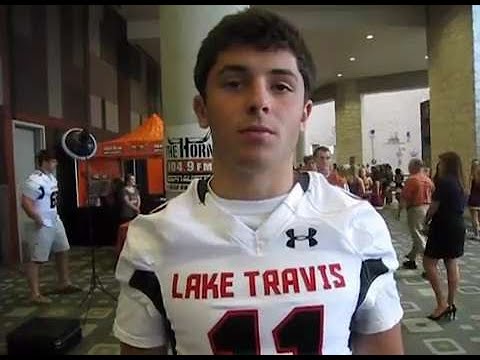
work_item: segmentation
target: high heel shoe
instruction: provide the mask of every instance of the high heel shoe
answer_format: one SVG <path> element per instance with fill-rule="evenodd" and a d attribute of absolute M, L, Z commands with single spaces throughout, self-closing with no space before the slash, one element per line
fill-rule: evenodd
<path fill-rule="evenodd" d="M 456 304 L 452 304 L 449 306 L 450 314 L 449 312 L 450 318 L 450 320 L 455 320 L 456 316 L 456 313 L 457 309 L 455 305 Z"/>
<path fill-rule="evenodd" d="M 448 306 L 445 310 L 440 313 L 439 315 L 435 316 L 432 314 L 428 315 L 427 318 L 431 320 L 437 321 L 443 318 L 443 317 L 450 316 L 451 312 L 452 311 L 450 306 Z M 456 309 L 455 310 L 456 312 Z"/>

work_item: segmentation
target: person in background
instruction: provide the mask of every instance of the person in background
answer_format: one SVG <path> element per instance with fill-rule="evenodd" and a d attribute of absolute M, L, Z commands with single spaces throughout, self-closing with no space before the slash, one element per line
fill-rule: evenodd
<path fill-rule="evenodd" d="M 395 193 L 395 197 L 398 203 L 400 203 L 400 195 L 403 187 L 404 181 L 404 174 L 403 174 L 401 169 L 400 168 L 396 168 L 395 170 L 394 179 L 395 188 L 394 189 Z"/>
<path fill-rule="evenodd" d="M 77 287 L 71 284 L 67 254 L 70 247 L 63 223 L 57 212 L 58 192 L 57 180 L 54 174 L 57 166 L 57 160 L 52 150 L 41 150 L 37 155 L 38 169 L 29 175 L 23 186 L 21 200 L 21 205 L 26 214 L 33 222 L 33 233 L 29 239 L 29 259 L 26 265 L 26 274 L 31 294 L 31 301 L 36 304 L 51 304 L 51 299 L 41 294 L 40 290 L 39 271 L 40 266 L 48 261 L 51 252 L 55 253 L 57 267 L 59 286 L 56 292 L 65 294 L 82 291 Z"/>
<path fill-rule="evenodd" d="M 371 169 L 372 189 L 370 199 L 370 203 L 377 209 L 383 208 L 385 204 L 385 200 L 382 185 L 381 186 L 382 175 L 378 166 L 372 166 Z"/>
<path fill-rule="evenodd" d="M 468 205 L 471 217 L 473 231 L 468 234 L 471 239 L 480 240 L 480 226 L 479 222 L 480 204 L 480 166 L 478 160 L 475 158 L 472 162 L 470 172 L 470 188 L 468 200 Z"/>
<path fill-rule="evenodd" d="M 320 146 L 315 149 L 313 153 L 313 157 L 317 164 L 317 170 L 322 174 L 328 179 L 332 171 L 331 157 L 331 153 L 328 147 L 324 146 Z"/>
<path fill-rule="evenodd" d="M 454 318 L 457 310 L 455 303 L 455 296 L 457 291 L 459 279 L 459 272 L 457 259 L 464 254 L 465 226 L 463 215 L 466 202 L 464 182 L 461 159 L 455 152 L 447 152 L 439 155 L 435 185 L 435 190 L 432 196 L 432 203 L 427 212 L 425 223 L 429 225 L 429 231 L 423 259 L 423 265 L 426 272 L 426 276 L 432 287 L 436 300 L 436 307 L 428 317 L 433 320 L 438 320 L 444 317 Z M 447 272 L 448 294 L 446 298 L 443 294 L 442 286 L 437 267 L 437 262 L 443 259 Z"/>
<path fill-rule="evenodd" d="M 349 169 L 348 184 L 351 193 L 357 196 L 362 198 L 366 198 L 366 190 L 365 185 L 363 180 L 360 176 L 360 169 L 357 173 L 356 168 L 358 167 L 354 165 Z"/>
<path fill-rule="evenodd" d="M 138 190 L 136 186 L 136 181 L 135 176 L 131 174 L 127 174 L 125 177 L 125 185 L 122 190 L 120 197 L 122 202 L 120 215 L 120 219 L 121 223 L 127 222 L 132 220 L 140 213 L 141 201 L 140 195 Z"/>
<path fill-rule="evenodd" d="M 302 167 L 301 170 L 302 171 L 318 171 L 317 164 L 317 163 L 314 158 L 313 155 L 307 155 L 309 156 L 304 156 L 303 161 L 304 162 Z"/>
<path fill-rule="evenodd" d="M 410 251 L 406 256 L 407 260 L 403 263 L 403 267 L 409 269 L 417 269 L 416 260 L 418 256 L 423 255 L 426 239 L 423 232 L 424 226 L 424 222 L 427 211 L 432 200 L 432 194 L 434 190 L 434 185 L 430 178 L 426 176 L 422 170 L 423 166 L 422 160 L 415 158 L 410 160 L 408 168 L 410 175 L 407 179 L 400 195 L 400 201 L 397 216 L 400 220 L 400 215 L 403 209 L 407 209 L 407 221 L 412 241 L 412 247 Z"/>

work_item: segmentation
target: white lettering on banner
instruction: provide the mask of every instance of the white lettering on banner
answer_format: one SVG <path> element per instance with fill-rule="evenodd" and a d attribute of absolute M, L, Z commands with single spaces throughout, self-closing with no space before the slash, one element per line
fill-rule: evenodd
<path fill-rule="evenodd" d="M 212 156 L 213 150 L 209 134 L 202 137 L 169 137 L 167 147 L 167 161 L 166 165 L 167 171 L 167 190 L 174 191 L 182 191 L 186 190 L 188 186 L 193 179 L 204 179 L 209 177 L 212 172 Z"/>

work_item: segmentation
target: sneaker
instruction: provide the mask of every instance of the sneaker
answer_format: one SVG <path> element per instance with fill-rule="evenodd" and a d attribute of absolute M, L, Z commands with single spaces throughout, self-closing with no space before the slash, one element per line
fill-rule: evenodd
<path fill-rule="evenodd" d="M 45 296 L 41 295 L 37 295 L 37 296 L 31 298 L 31 302 L 35 304 L 40 305 L 48 304 L 52 303 L 52 300 L 49 298 Z"/>
<path fill-rule="evenodd" d="M 408 269 L 417 269 L 417 267 L 416 262 L 411 260 L 406 260 L 408 261 L 403 262 L 403 268 Z"/>

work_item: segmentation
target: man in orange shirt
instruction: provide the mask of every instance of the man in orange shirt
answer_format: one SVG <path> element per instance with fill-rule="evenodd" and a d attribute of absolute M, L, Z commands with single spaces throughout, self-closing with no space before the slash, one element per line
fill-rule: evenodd
<path fill-rule="evenodd" d="M 410 176 L 406 181 L 401 193 L 401 198 L 398 213 L 398 219 L 400 219 L 400 214 L 403 208 L 407 208 L 407 220 L 410 232 L 413 242 L 412 249 L 406 256 L 408 260 L 403 263 L 403 266 L 408 269 L 417 269 L 416 256 L 424 253 L 426 239 L 423 233 L 424 220 L 431 201 L 432 194 L 434 189 L 434 185 L 430 178 L 424 174 L 422 170 L 423 166 L 422 160 L 414 158 L 409 162 L 409 170 Z"/>

